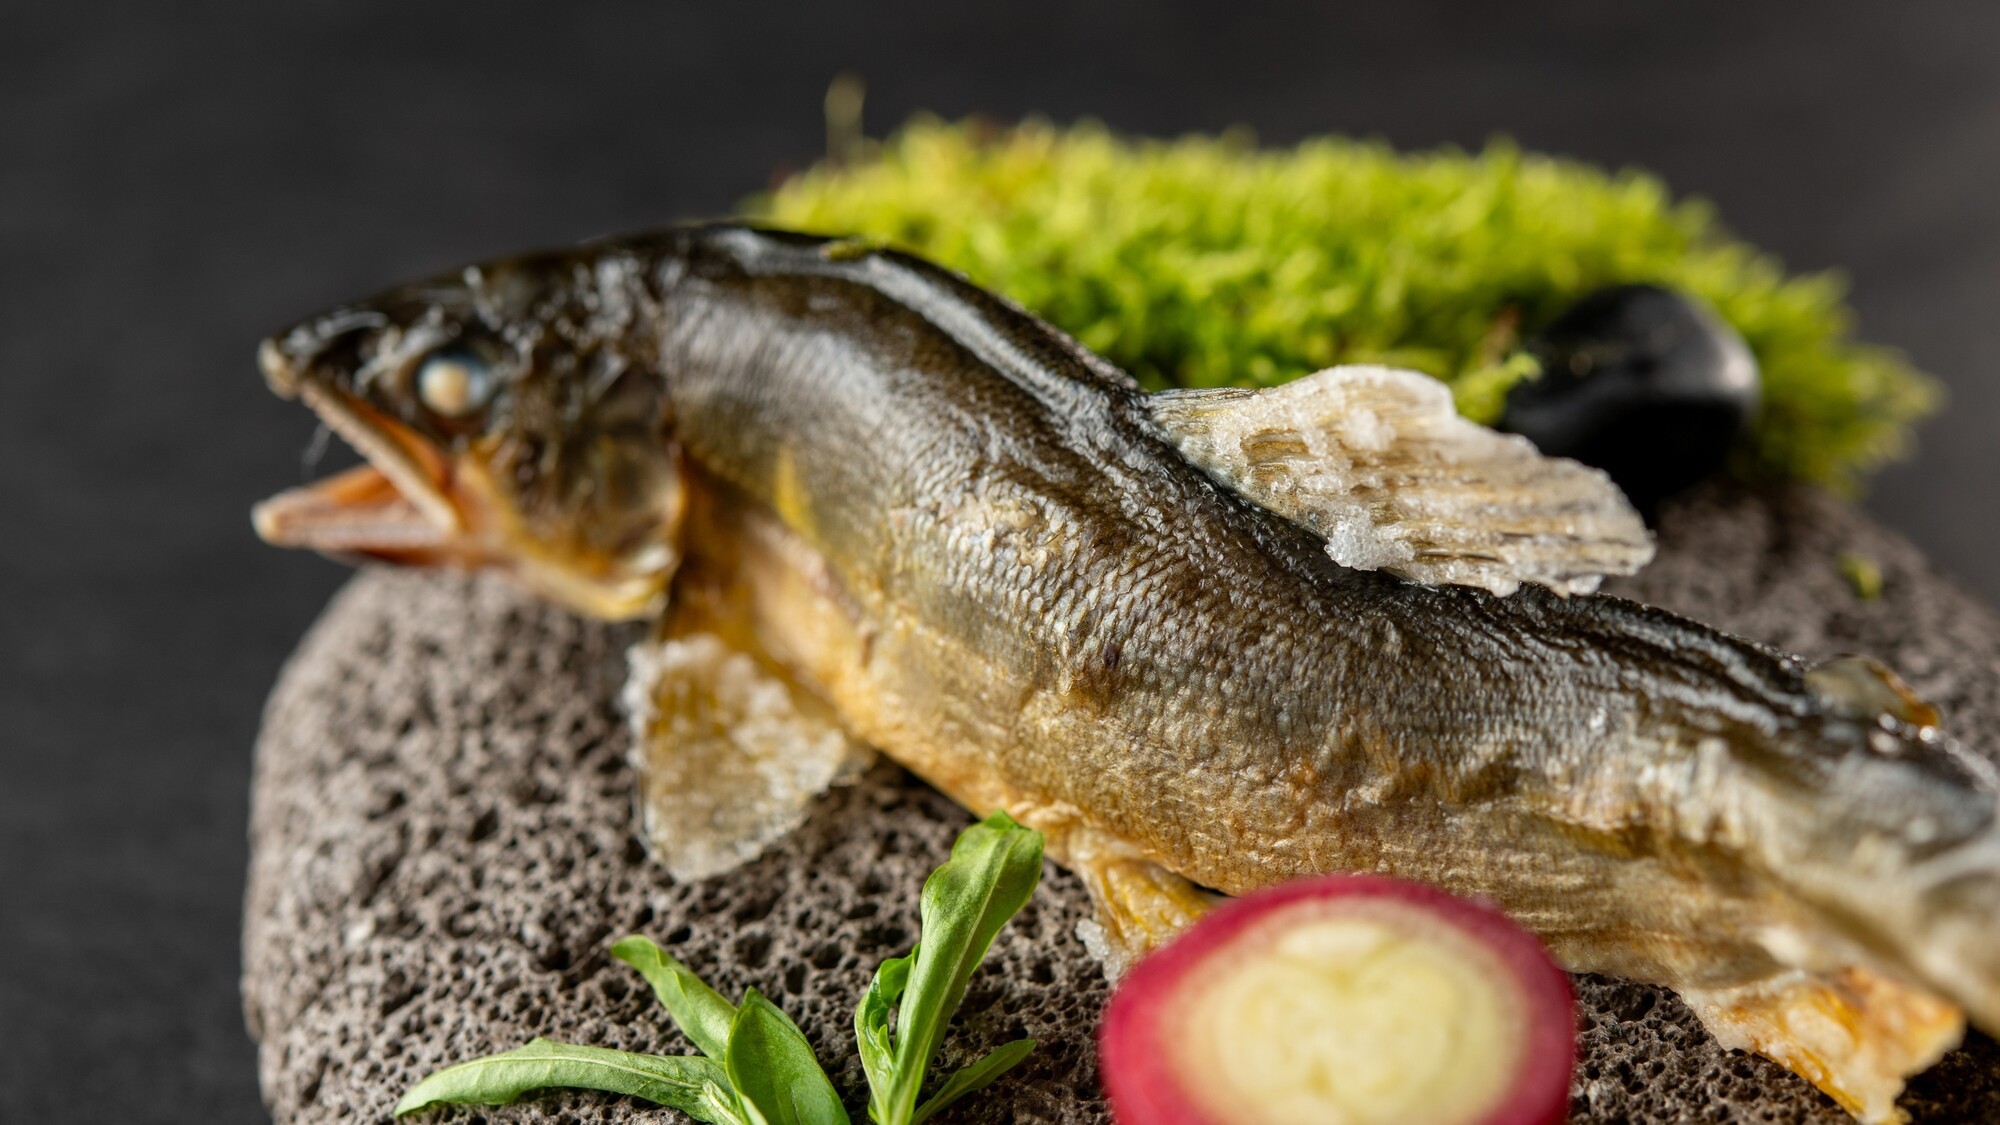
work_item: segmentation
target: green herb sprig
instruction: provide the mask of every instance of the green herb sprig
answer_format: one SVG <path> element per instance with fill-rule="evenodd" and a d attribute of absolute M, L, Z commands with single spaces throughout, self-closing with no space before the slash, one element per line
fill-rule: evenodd
<path fill-rule="evenodd" d="M 711 1125 L 848 1125 L 847 1110 L 798 1026 L 754 988 L 735 1006 L 648 938 L 634 934 L 616 941 L 610 952 L 640 972 L 674 1021 L 702 1055 L 660 1056 L 557 1043 L 538 1037 L 522 1047 L 443 1068 L 413 1086 L 395 1107 L 397 1117 L 439 1104 L 504 1105 L 540 1088 L 575 1087 L 629 1095 L 680 1110 Z M 856 1039 L 871 1090 L 867 1112 L 876 1125 L 914 1125 L 990 1083 L 1029 1054 L 1036 1042 L 1025 1038 L 1005 1044 L 947 1078 L 927 1101 L 917 1102 L 928 1067 L 970 979 L 1001 927 L 1028 901 L 1041 878 L 1043 836 L 998 812 L 960 833 L 949 860 L 929 876 L 922 892 L 920 940 L 908 955 L 883 962 L 855 1013 Z"/>
<path fill-rule="evenodd" d="M 1030 1052 L 1036 1041 L 1024 1038 L 1003 1045 L 952 1076 L 931 1099 L 918 1106 L 917 1099 L 929 1061 L 941 1041 L 945 1026 L 960 1004 L 972 972 L 983 959 L 1000 928 L 1027 902 L 1039 880 L 1044 843 L 1040 834 L 1018 826 L 1002 812 L 960 834 L 949 860 L 928 877 L 921 896 L 921 938 L 909 955 L 883 963 L 855 1012 L 856 1037 L 871 1090 L 868 1112 L 875 1125 L 915 1125 L 955 1101 L 987 1085 Z M 894 1030 L 889 1025 L 889 1009 L 900 1000 Z"/>

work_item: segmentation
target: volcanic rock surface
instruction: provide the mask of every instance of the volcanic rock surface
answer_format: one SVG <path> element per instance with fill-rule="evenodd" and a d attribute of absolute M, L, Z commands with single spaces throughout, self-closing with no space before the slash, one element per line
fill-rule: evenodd
<path fill-rule="evenodd" d="M 498 579 L 371 570 L 360 574 L 331 604 L 285 670 L 270 702 L 257 753 L 243 990 L 267 1103 L 279 1125 L 384 1120 L 400 1093 L 436 1067 L 545 1037 L 645 1052 L 691 1051 L 635 973 L 605 953 L 627 931 L 650 935 L 730 997 L 754 985 L 798 1020 L 850 1099 L 866 1088 L 852 1045 L 851 1012 L 878 961 L 905 952 L 917 930 L 917 890 L 969 815 L 887 763 L 823 801 L 804 828 L 746 867 L 714 879 L 679 885 L 646 858 L 635 836 L 627 734 L 615 702 L 633 629 L 592 624 L 535 602 Z M 2000 618 L 1931 569 L 1911 546 L 1844 504 L 1808 490 L 1752 491 L 1717 485 L 1665 511 L 1657 562 L 1606 588 L 1811 657 L 1858 651 L 1884 660 L 1945 711 L 1947 728 L 1991 757 L 2000 747 Z M 946 1117 L 959 1122 L 1103 1122 L 1090 1041 L 1107 986 L 1072 931 L 1089 907 L 1078 880 L 1052 867 L 1034 901 L 1001 933 L 944 1048 L 951 1066 L 1019 1035 L 1042 1041 L 1023 1066 Z M 1759 1057 L 1721 1050 L 1674 995 L 1645 985 L 1578 977 L 1583 1051 L 1571 1098 L 1574 1121 L 1842 1123 L 1850 1119 L 1802 1080 Z M 2000 1121 L 2000 1045 L 1979 1035 L 1913 1084 L 1903 1103 L 1918 1121 Z M 625 1098 L 563 1090 L 500 1109 L 448 1109 L 426 1120 L 529 1124 L 680 1120 L 679 1114 Z M 1880 568 L 1880 596 L 1862 597 L 1849 574 L 1858 566 Z"/>

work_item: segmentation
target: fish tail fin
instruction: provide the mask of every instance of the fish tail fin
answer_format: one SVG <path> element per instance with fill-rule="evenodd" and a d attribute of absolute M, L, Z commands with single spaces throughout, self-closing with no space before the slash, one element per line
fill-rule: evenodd
<path fill-rule="evenodd" d="M 1922 975 L 1966 1007 L 1974 1024 L 1990 1034 L 2000 1035 L 2000 822 L 1974 839 L 1933 856 L 1914 867 L 1914 881 L 1920 888 L 1914 928 L 1916 936 L 1912 957 Z"/>
<path fill-rule="evenodd" d="M 1818 791 L 1788 819 L 1798 827 L 1786 842 L 1790 863 L 1773 864 L 1773 871 L 1797 876 L 1802 897 L 1830 905 L 1897 951 L 1903 972 L 1966 1007 L 1976 1025 L 2000 1033 L 2000 769 L 1939 732 L 1940 712 L 1885 667 L 1865 658 L 1846 656 L 1827 661 L 1805 673 L 1806 686 L 1826 714 L 1821 737 L 1833 735 L 1849 749 L 1822 757 Z"/>

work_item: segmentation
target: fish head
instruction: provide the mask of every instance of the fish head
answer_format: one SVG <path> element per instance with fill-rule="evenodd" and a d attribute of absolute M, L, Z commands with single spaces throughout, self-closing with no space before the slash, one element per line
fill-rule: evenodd
<path fill-rule="evenodd" d="M 263 341 L 258 358 L 273 391 L 302 401 L 366 459 L 358 468 L 273 496 L 252 511 L 256 531 L 270 543 L 398 564 L 500 569 L 544 595 L 590 615 L 620 620 L 658 611 L 677 559 L 675 538 L 683 501 L 667 398 L 647 353 L 644 263 L 618 251 L 583 251 L 526 256 L 477 266 L 327 311 Z"/>

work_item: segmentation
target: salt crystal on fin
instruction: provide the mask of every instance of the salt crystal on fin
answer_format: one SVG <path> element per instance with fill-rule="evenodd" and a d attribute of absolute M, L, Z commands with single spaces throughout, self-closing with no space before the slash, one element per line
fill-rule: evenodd
<path fill-rule="evenodd" d="M 795 688 L 712 634 L 702 633 L 634 646 L 629 653 L 631 674 L 621 696 L 634 733 L 632 757 L 640 779 L 638 805 L 644 840 L 675 879 L 692 880 L 722 874 L 755 858 L 770 844 L 802 825 L 814 800 L 834 785 L 852 783 L 874 758 Z"/>
<path fill-rule="evenodd" d="M 1113 940 L 1105 926 L 1094 918 L 1084 918 L 1075 923 L 1074 935 L 1084 947 L 1088 956 L 1099 964 L 1107 981 L 1115 983 L 1125 975 L 1133 961 L 1132 956 Z"/>
<path fill-rule="evenodd" d="M 1640 517 L 1605 474 L 1570 460 L 1542 456 L 1526 439 L 1493 431 L 1457 416 L 1447 387 L 1422 373 L 1371 366 L 1335 367 L 1268 390 L 1189 390 L 1162 392 L 1149 400 L 1153 416 L 1187 459 L 1238 494 L 1317 533 L 1334 561 L 1354 569 L 1381 569 L 1418 583 L 1472 585 L 1505 596 L 1526 581 L 1566 594 L 1592 592 L 1604 575 L 1633 573 L 1651 559 L 1654 545 Z"/>

